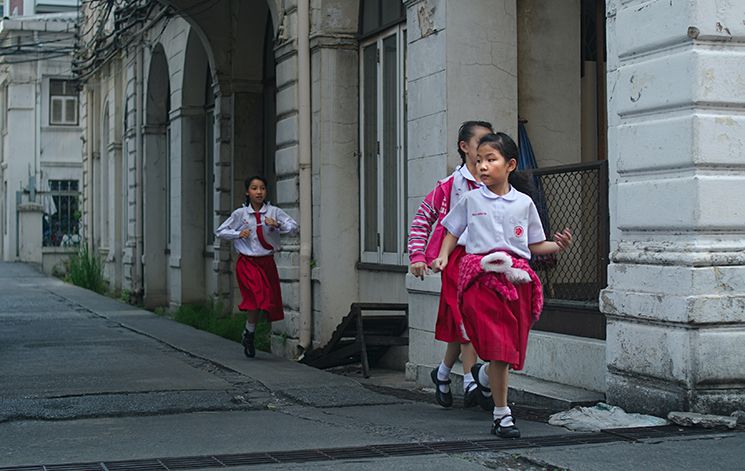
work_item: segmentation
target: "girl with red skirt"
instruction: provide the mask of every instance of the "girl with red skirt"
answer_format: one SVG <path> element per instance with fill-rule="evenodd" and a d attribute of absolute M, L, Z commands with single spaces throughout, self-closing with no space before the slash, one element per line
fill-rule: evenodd
<path fill-rule="evenodd" d="M 465 195 L 442 221 L 448 233 L 444 238 L 439 256 L 431 264 L 435 271 L 445 271 L 452 261 L 448 259 L 456 247 L 459 237 L 465 233 L 465 254 L 460 263 L 457 297 L 466 332 L 480 358 L 489 361 L 488 365 L 474 365 L 471 372 L 482 395 L 491 395 L 494 403 L 492 433 L 505 438 L 518 438 L 520 434 L 507 402 L 509 367 L 518 370 L 523 369 L 529 330 L 542 311 L 543 300 L 541 282 L 528 264 L 531 254 L 540 255 L 555 253 L 565 250 L 572 244 L 572 233 L 567 229 L 554 234 L 554 241 L 547 241 L 534 203 L 529 195 L 531 191 L 530 177 L 516 172 L 518 153 L 517 145 L 506 133 L 487 134 L 480 140 L 477 153 L 477 170 L 484 186 Z"/>
<path fill-rule="evenodd" d="M 408 249 L 410 261 L 410 272 L 415 276 L 423 279 L 426 269 L 437 256 L 446 232 L 440 223 L 450 210 L 466 192 L 475 189 L 480 185 L 476 176 L 476 152 L 479 140 L 483 136 L 493 131 L 491 124 L 483 121 L 466 121 L 459 128 L 457 149 L 463 162 L 450 176 L 437 182 L 435 188 L 425 197 L 414 218 L 409 232 Z M 437 403 L 444 407 L 450 407 L 454 401 L 450 388 L 450 372 L 459 356 L 463 364 L 464 376 L 464 407 L 470 407 L 477 403 L 477 388 L 470 371 L 477 359 L 476 354 L 465 332 L 457 303 L 457 289 L 459 260 L 465 253 L 463 246 L 459 244 L 450 257 L 448 268 L 442 273 L 440 298 L 435 329 L 435 339 L 448 343 L 442 362 L 432 370 L 430 375 L 435 387 L 435 396 Z"/>
<path fill-rule="evenodd" d="M 266 202 L 267 182 L 262 176 L 252 176 L 245 180 L 246 196 L 246 203 L 235 211 L 215 232 L 217 237 L 227 240 L 232 240 L 235 248 L 240 254 L 236 264 L 236 276 L 242 299 L 238 309 L 247 313 L 246 322 L 242 340 L 245 355 L 250 358 L 255 356 L 254 336 L 259 314 L 264 311 L 269 322 L 283 320 L 284 314 L 279 277 L 273 256 L 274 252 L 280 249 L 280 234 L 295 234 L 298 229 L 298 224 L 282 210 Z"/>

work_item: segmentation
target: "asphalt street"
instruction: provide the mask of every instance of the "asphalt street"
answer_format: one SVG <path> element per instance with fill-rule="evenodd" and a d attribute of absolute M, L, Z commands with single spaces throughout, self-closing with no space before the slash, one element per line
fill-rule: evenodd
<path fill-rule="evenodd" d="M 391 469 L 424 470 L 533 469 L 739 469 L 745 461 L 745 434 L 736 431 L 700 434 L 670 434 L 649 438 L 596 435 L 586 437 L 537 421 L 518 419 L 524 438 L 521 442 L 506 442 L 489 435 L 489 413 L 478 409 L 443 409 L 431 402 L 407 399 L 405 394 L 383 394 L 350 379 L 259 352 L 256 359 L 245 359 L 238 344 L 43 275 L 30 265 L 0 263 L 0 469 L 37 470 L 262 469 L 354 470 Z"/>

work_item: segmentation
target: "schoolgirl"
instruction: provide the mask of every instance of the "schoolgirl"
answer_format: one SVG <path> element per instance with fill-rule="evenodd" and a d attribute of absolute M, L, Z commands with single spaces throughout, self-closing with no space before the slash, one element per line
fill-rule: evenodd
<path fill-rule="evenodd" d="M 462 161 L 461 165 L 449 176 L 437 182 L 435 188 L 425 197 L 414 218 L 409 232 L 408 247 L 410 262 L 410 272 L 415 276 L 422 278 L 427 268 L 439 253 L 441 244 L 446 232 L 440 223 L 432 233 L 433 225 L 441 222 L 453 206 L 469 191 L 481 185 L 476 177 L 476 159 L 478 143 L 481 137 L 494 131 L 492 125 L 484 121 L 466 121 L 459 128 L 457 140 L 457 149 Z M 474 406 L 477 401 L 477 387 L 470 371 L 476 360 L 476 354 L 465 332 L 457 303 L 458 262 L 465 252 L 462 244 L 457 246 L 450 257 L 451 262 L 442 274 L 442 285 L 435 329 L 435 339 L 448 343 L 442 363 L 431 371 L 431 378 L 435 386 L 435 397 L 437 402 L 444 407 L 452 407 L 453 400 L 450 384 L 450 371 L 460 354 L 464 369 L 464 407 Z"/>
<path fill-rule="evenodd" d="M 236 276 L 242 299 L 238 309 L 247 313 L 246 322 L 242 340 L 245 355 L 250 358 L 255 356 L 254 337 L 259 314 L 264 311 L 269 322 L 283 320 L 284 314 L 279 277 L 273 256 L 274 252 L 280 249 L 280 234 L 295 234 L 298 229 L 298 224 L 282 210 L 266 202 L 267 182 L 262 176 L 252 176 L 245 180 L 246 202 L 241 208 L 236 209 L 224 223 L 218 227 L 215 233 L 217 237 L 227 240 L 232 240 L 235 248 L 240 254 L 236 264 Z"/>
<path fill-rule="evenodd" d="M 432 266 L 435 271 L 446 270 L 450 263 L 449 256 L 458 243 L 458 238 L 465 233 L 466 254 L 461 260 L 458 291 L 458 300 L 466 331 L 479 357 L 489 361 L 488 365 L 474 365 L 472 373 L 482 395 L 492 395 L 494 403 L 492 433 L 504 438 L 518 438 L 520 434 L 507 402 L 509 367 L 518 370 L 523 369 L 529 330 L 542 311 L 543 298 L 541 283 L 528 264 L 531 254 L 539 255 L 561 252 L 571 245 L 572 235 L 568 228 L 554 235 L 554 241 L 547 241 L 535 206 L 530 196 L 522 191 L 530 191 L 529 178 L 516 172 L 518 149 L 513 140 L 504 133 L 484 135 L 479 144 L 477 161 L 479 176 L 484 186 L 465 195 L 443 220 L 442 224 L 447 230 L 439 255 Z"/>

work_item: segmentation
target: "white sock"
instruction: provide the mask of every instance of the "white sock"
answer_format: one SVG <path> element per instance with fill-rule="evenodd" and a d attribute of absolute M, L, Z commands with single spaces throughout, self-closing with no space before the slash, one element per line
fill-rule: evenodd
<path fill-rule="evenodd" d="M 469 392 L 472 388 L 476 387 L 476 384 L 473 377 L 471 373 L 470 372 L 465 374 L 464 375 L 463 380 L 464 392 Z"/>
<path fill-rule="evenodd" d="M 502 407 L 497 407 L 495 406 L 493 410 L 493 416 L 494 420 L 498 419 L 503 418 L 500 422 L 500 426 L 504 427 L 508 427 L 514 425 L 511 415 L 511 410 L 508 406 Z M 510 417 L 504 417 L 508 415 Z"/>
<path fill-rule="evenodd" d="M 488 364 L 483 364 L 479 370 L 479 382 L 483 385 L 488 387 L 489 383 L 488 373 Z M 484 392 L 482 391 L 485 397 L 491 397 L 491 392 Z"/>
<path fill-rule="evenodd" d="M 251 333 L 255 332 L 256 328 L 256 324 L 255 323 L 251 323 L 248 321 L 246 321 L 245 326 L 246 331 L 247 331 Z"/>
<path fill-rule="evenodd" d="M 445 381 L 449 379 L 450 375 L 451 368 L 447 367 L 442 361 L 438 368 L 437 377 L 439 381 Z M 449 384 L 440 384 L 439 388 L 442 393 L 446 393 L 450 391 L 450 387 Z"/>

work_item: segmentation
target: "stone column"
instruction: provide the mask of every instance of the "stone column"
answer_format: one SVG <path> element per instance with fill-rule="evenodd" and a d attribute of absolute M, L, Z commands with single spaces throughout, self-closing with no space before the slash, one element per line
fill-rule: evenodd
<path fill-rule="evenodd" d="M 322 5 L 334 14 L 314 16 L 311 26 L 312 128 L 313 216 L 313 257 L 316 263 L 313 273 L 313 340 L 315 344 L 325 344 L 344 315 L 348 314 L 351 303 L 358 300 L 358 277 L 355 265 L 359 258 L 359 200 L 356 196 L 360 190 L 357 153 L 359 126 L 359 97 L 358 78 L 359 72 L 358 43 L 355 36 L 358 30 L 359 2 L 326 2 Z M 294 325 L 293 337 L 298 335 L 298 325 Z M 329 3 L 340 6 L 338 10 L 331 9 Z"/>
<path fill-rule="evenodd" d="M 42 263 L 42 241 L 43 237 L 42 226 L 42 219 L 44 211 L 42 204 L 32 202 L 18 204 L 17 209 L 19 216 L 19 261 L 35 263 L 41 265 Z"/>
<path fill-rule="evenodd" d="M 517 90 L 517 37 L 516 0 L 410 0 L 405 3 L 407 8 L 408 114 L 408 221 L 412 220 L 414 213 L 425 195 L 433 188 L 436 181 L 448 175 L 461 160 L 457 151 L 457 131 L 463 121 L 476 119 L 490 121 L 497 129 L 516 136 L 518 99 Z M 439 275 L 430 276 L 423 283 L 408 274 L 406 284 L 409 291 L 409 357 L 407 376 L 429 383 L 429 369 L 441 360 L 445 345 L 434 340 L 434 324 L 440 287 Z"/>
<path fill-rule="evenodd" d="M 217 228 L 232 212 L 234 208 L 232 194 L 233 170 L 232 166 L 233 154 L 232 150 L 233 138 L 233 95 L 220 90 L 216 84 L 215 93 L 214 124 L 214 176 L 215 180 L 214 209 L 215 213 L 213 227 Z M 216 274 L 214 299 L 222 304 L 228 313 L 233 309 L 231 294 L 232 274 L 231 259 L 232 243 L 215 237 L 214 248 L 213 270 Z"/>
<path fill-rule="evenodd" d="M 608 51 L 610 206 L 613 248 L 607 289 L 601 293 L 601 309 L 607 316 L 608 401 L 628 409 L 659 414 L 672 410 L 728 413 L 745 402 L 745 357 L 741 354 L 745 338 L 745 212 L 740 202 L 745 198 L 745 160 L 742 151 L 745 141 L 744 95 L 745 31 L 741 16 L 724 1 L 706 0 L 691 2 L 609 0 L 608 5 Z"/>

